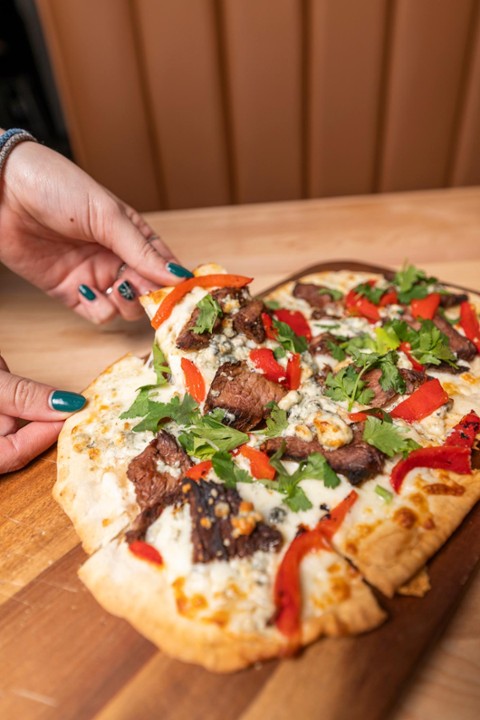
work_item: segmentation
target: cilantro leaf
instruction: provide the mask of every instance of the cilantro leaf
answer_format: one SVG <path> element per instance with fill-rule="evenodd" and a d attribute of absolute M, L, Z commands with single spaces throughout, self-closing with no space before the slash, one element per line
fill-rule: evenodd
<path fill-rule="evenodd" d="M 268 403 L 271 408 L 270 414 L 266 421 L 266 430 L 259 431 L 269 437 L 278 437 L 287 426 L 288 424 L 286 411 L 279 408 L 279 406 L 275 403 Z"/>
<path fill-rule="evenodd" d="M 425 272 L 414 266 L 406 264 L 402 269 L 395 274 L 393 282 L 397 286 L 398 292 L 398 298 L 401 304 L 407 304 L 413 299 L 420 299 L 426 297 L 431 291 L 431 286 L 438 282 L 436 278 L 432 277 L 427 277 Z"/>
<path fill-rule="evenodd" d="M 367 282 L 358 285 L 354 288 L 354 292 L 359 295 L 366 297 L 369 301 L 376 305 L 378 305 L 382 296 L 386 293 L 386 288 L 378 287 L 374 285 L 371 285 Z"/>
<path fill-rule="evenodd" d="M 273 325 L 276 331 L 276 340 L 288 351 L 298 353 L 302 353 L 307 350 L 308 344 L 305 337 L 297 335 L 290 327 L 287 323 L 274 319 L 273 321 Z"/>
<path fill-rule="evenodd" d="M 401 343 L 392 326 L 387 326 L 375 328 L 376 344 L 376 351 L 381 355 L 387 354 L 389 352 L 398 348 Z"/>
<path fill-rule="evenodd" d="M 153 385 L 148 385 L 140 388 L 136 398 L 130 407 L 120 415 L 121 419 L 133 418 L 145 416 L 148 412 L 149 404 L 149 397 L 150 391 L 157 386 Z"/>
<path fill-rule="evenodd" d="M 237 483 L 240 482 L 251 483 L 253 480 L 247 471 L 239 468 L 234 462 L 230 454 L 225 451 L 217 452 L 212 455 L 212 462 L 213 468 L 218 478 L 222 480 L 227 488 L 235 488 Z"/>
<path fill-rule="evenodd" d="M 411 451 L 420 447 L 416 441 L 409 437 L 405 437 L 395 425 L 381 420 L 372 416 L 368 416 L 365 422 L 363 437 L 365 441 L 385 454 L 390 457 L 400 453 L 405 456 Z"/>
<path fill-rule="evenodd" d="M 310 479 L 323 481 L 325 487 L 334 488 L 340 484 L 340 480 L 321 453 L 312 453 L 307 459 L 302 461 L 293 474 L 289 474 L 281 460 L 284 450 L 284 443 L 279 450 L 270 458 L 270 463 L 277 473 L 276 482 L 262 481 L 267 486 L 278 491 L 286 497 L 282 501 L 294 512 L 311 508 L 312 504 L 299 484 L 303 480 Z"/>
<path fill-rule="evenodd" d="M 167 363 L 166 357 L 160 347 L 155 343 L 152 348 L 153 358 L 153 368 L 155 372 L 157 380 L 157 385 L 163 385 L 168 384 L 168 379 L 167 377 L 170 373 L 170 369 Z"/>
<path fill-rule="evenodd" d="M 323 287 L 325 288 L 319 288 L 317 292 L 321 295 L 329 295 L 333 298 L 331 299 L 336 302 L 340 300 L 344 297 L 344 294 L 340 291 L 336 289 L 329 288 Z"/>
<path fill-rule="evenodd" d="M 178 438 L 179 442 L 189 455 L 202 459 L 209 459 L 215 454 L 232 450 L 248 441 L 248 435 L 222 423 L 224 415 L 222 410 L 216 409 L 212 413 L 202 416 L 198 413 L 192 418 Z"/>
<path fill-rule="evenodd" d="M 367 406 L 374 396 L 374 392 L 371 389 L 367 388 L 365 382 L 361 380 L 361 373 L 358 373 L 352 365 L 342 368 L 337 374 L 329 373 L 326 379 L 326 387 L 325 394 L 334 400 L 339 401 L 347 401 L 349 410 L 356 401 Z"/>
<path fill-rule="evenodd" d="M 333 358 L 339 362 L 343 361 L 346 357 L 346 353 L 341 346 L 331 340 L 327 340 L 327 346 Z"/>
<path fill-rule="evenodd" d="M 208 294 L 198 302 L 196 306 L 200 311 L 192 332 L 200 334 L 207 332 L 211 333 L 218 318 L 222 316 L 223 312 L 218 302 L 214 299 L 212 295 Z"/>
<path fill-rule="evenodd" d="M 175 421 L 181 425 L 187 424 L 191 419 L 193 413 L 198 411 L 198 405 L 190 395 L 186 394 L 181 401 L 177 396 L 173 398 L 167 403 L 160 403 L 148 399 L 146 411 L 140 414 L 145 415 L 142 421 L 133 428 L 134 433 L 149 430 L 155 433 L 161 420 L 170 419 Z M 130 413 L 133 407 L 126 412 Z M 127 416 L 124 412 L 121 417 Z"/>
<path fill-rule="evenodd" d="M 410 345 L 410 352 L 415 359 L 422 364 L 440 365 L 443 361 L 456 368 L 456 357 L 452 351 L 447 336 L 441 332 L 431 320 L 421 320 L 420 330 L 415 330 L 408 325 L 405 321 L 393 320 L 390 325 L 402 342 L 408 342 Z"/>
<path fill-rule="evenodd" d="M 387 391 L 392 389 L 399 394 L 403 394 L 406 389 L 406 384 L 396 364 L 398 357 L 397 353 L 391 352 L 379 359 L 378 364 L 381 370 L 380 385 L 383 390 Z"/>

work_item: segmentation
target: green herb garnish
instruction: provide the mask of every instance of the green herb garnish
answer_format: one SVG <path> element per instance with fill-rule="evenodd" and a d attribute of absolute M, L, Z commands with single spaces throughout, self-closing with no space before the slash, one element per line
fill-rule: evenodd
<path fill-rule="evenodd" d="M 379 485 L 376 485 L 375 490 L 376 494 L 380 496 L 384 501 L 387 504 L 391 503 L 393 499 L 394 496 L 392 492 L 391 492 Z"/>
<path fill-rule="evenodd" d="M 340 484 L 340 480 L 321 453 L 312 453 L 307 459 L 302 461 L 293 474 L 289 474 L 281 460 L 284 450 L 284 445 L 270 458 L 270 464 L 277 472 L 276 481 L 261 481 L 268 487 L 276 490 L 285 496 L 283 502 L 294 512 L 311 509 L 312 504 L 299 484 L 303 480 L 310 479 L 323 481 L 326 488 L 335 488 Z"/>
<path fill-rule="evenodd" d="M 281 321 L 274 319 L 273 322 L 273 326 L 276 331 L 276 339 L 283 347 L 287 351 L 298 353 L 302 353 L 307 350 L 308 346 L 306 338 L 298 335 L 293 331 L 289 325 Z"/>
<path fill-rule="evenodd" d="M 326 379 L 326 387 L 325 394 L 334 400 L 339 401 L 347 401 L 349 411 L 355 402 L 358 402 L 367 406 L 374 396 L 374 392 L 366 386 L 365 382 L 360 378 L 364 371 L 357 372 L 353 366 L 349 366 L 342 368 L 337 374 L 329 373 Z"/>
<path fill-rule="evenodd" d="M 218 478 L 222 480 L 227 488 L 234 488 L 238 482 L 252 483 L 253 479 L 248 472 L 238 467 L 234 462 L 230 454 L 225 451 L 212 454 L 212 466 Z"/>
<path fill-rule="evenodd" d="M 152 349 L 153 357 L 153 368 L 155 372 L 157 380 L 157 384 L 161 386 L 162 385 L 168 384 L 168 377 L 170 373 L 170 369 L 167 363 L 166 357 L 160 347 L 155 343 L 154 344 Z"/>
<path fill-rule="evenodd" d="M 223 312 L 218 302 L 214 299 L 212 295 L 208 294 L 198 302 L 196 306 L 199 310 L 199 314 L 193 329 L 196 334 L 201 334 L 207 332 L 211 333 L 218 318 L 222 316 Z"/>
<path fill-rule="evenodd" d="M 420 446 L 416 441 L 409 437 L 405 437 L 395 425 L 372 416 L 366 418 L 363 437 L 366 442 L 378 449 L 389 457 L 392 457 L 399 453 L 405 456 L 411 451 L 419 448 Z"/>
<path fill-rule="evenodd" d="M 281 409 L 277 404 L 272 402 L 267 405 L 267 407 L 271 408 L 270 414 L 266 421 L 266 429 L 259 431 L 267 437 L 276 437 L 280 436 L 284 429 L 288 426 L 287 415 L 286 411 Z"/>
<path fill-rule="evenodd" d="M 330 295 L 335 302 L 341 300 L 344 296 L 344 294 L 340 291 L 336 289 L 326 288 L 319 288 L 317 292 L 321 295 Z"/>
<path fill-rule="evenodd" d="M 420 299 L 426 297 L 432 290 L 431 286 L 436 284 L 439 281 L 433 277 L 427 277 L 425 272 L 414 266 L 406 264 L 402 269 L 395 274 L 393 281 L 397 288 L 398 300 L 403 304 L 408 304 L 413 299 Z"/>

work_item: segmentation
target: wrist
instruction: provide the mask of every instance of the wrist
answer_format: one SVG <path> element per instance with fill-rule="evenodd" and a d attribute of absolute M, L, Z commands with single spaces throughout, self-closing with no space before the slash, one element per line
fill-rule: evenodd
<path fill-rule="evenodd" d="M 1 132 L 0 137 L 0 176 L 7 160 L 14 148 L 19 144 L 26 141 L 37 142 L 36 138 L 27 131 L 19 128 L 13 128 Z"/>

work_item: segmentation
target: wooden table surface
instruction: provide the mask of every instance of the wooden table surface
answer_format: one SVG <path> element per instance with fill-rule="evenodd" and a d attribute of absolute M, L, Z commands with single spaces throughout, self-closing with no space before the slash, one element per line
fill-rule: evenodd
<path fill-rule="evenodd" d="M 232 272 L 256 275 L 253 293 L 304 267 L 325 260 L 355 259 L 395 267 L 407 259 L 441 278 L 480 290 L 480 188 L 461 189 L 158 213 L 146 217 L 188 267 L 211 259 L 226 266 Z M 77 699 L 76 707 L 68 704 L 53 677 L 55 654 L 67 640 L 56 636 L 55 627 L 42 627 L 31 621 L 33 594 L 44 608 L 57 593 L 71 594 L 71 613 L 79 612 L 86 601 L 81 586 L 66 573 L 65 580 L 52 587 L 47 570 L 55 564 L 61 573 L 62 565 L 82 556 L 69 521 L 50 497 L 51 483 L 35 484 L 35 474 L 29 470 L 4 476 L 0 482 L 0 604 L 4 604 L 0 630 L 0 717 L 9 720 L 36 718 L 167 718 L 197 718 L 195 701 L 201 691 L 194 672 L 191 686 L 177 670 L 169 675 L 179 691 L 178 713 L 162 711 L 147 698 L 168 661 L 133 631 L 118 631 L 121 622 L 105 615 L 97 646 L 84 627 L 85 643 L 77 641 L 71 667 L 62 668 L 62 683 L 73 685 L 92 665 L 84 647 L 96 647 L 100 664 L 105 643 L 129 642 L 132 650 L 131 664 L 112 668 L 108 683 L 103 685 L 101 706 Z M 144 354 L 151 344 L 152 332 L 146 320 L 130 325 L 119 321 L 109 328 L 95 328 L 4 269 L 0 268 L 1 351 L 13 371 L 66 389 L 79 390 L 111 362 L 126 352 Z M 473 578 L 452 622 L 419 668 L 393 714 L 394 720 L 467 720 L 480 717 L 480 573 Z M 294 710 L 279 704 L 279 684 L 264 668 L 258 672 L 267 673 L 257 697 L 251 698 L 241 717 L 250 720 L 290 717 Z M 239 702 L 238 675 L 223 680 L 222 718 L 229 719 L 229 700 Z M 320 697 L 317 710 L 311 710 L 309 717 L 322 717 Z M 7 653 L 8 648 L 16 647 L 15 664 Z M 52 650 L 40 654 L 34 649 L 44 646 Z M 75 617 L 77 629 L 82 618 Z"/>

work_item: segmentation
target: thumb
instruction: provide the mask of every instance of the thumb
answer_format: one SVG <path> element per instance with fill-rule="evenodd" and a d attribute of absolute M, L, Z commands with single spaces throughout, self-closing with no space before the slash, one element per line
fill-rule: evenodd
<path fill-rule="evenodd" d="M 11 374 L 4 370 L 0 370 L 0 413 L 25 420 L 40 420 L 51 421 L 65 419 L 65 415 L 79 410 L 85 405 L 86 399 L 80 394 L 56 389 L 50 386 Z"/>

